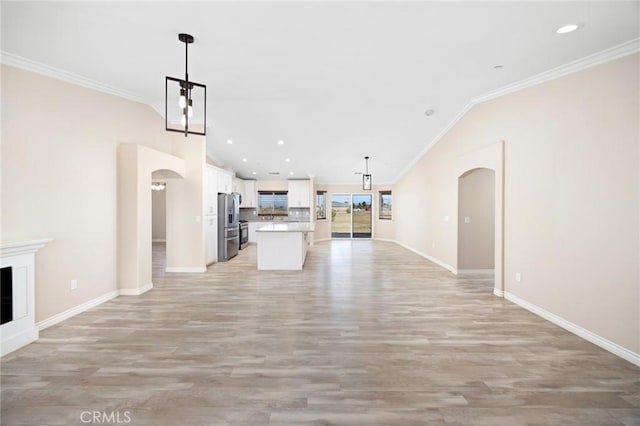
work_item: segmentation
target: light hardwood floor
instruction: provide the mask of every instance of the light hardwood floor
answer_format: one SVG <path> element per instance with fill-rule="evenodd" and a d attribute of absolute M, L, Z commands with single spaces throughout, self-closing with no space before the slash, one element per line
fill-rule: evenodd
<path fill-rule="evenodd" d="M 41 332 L 41 340 L 3 358 L 1 370 L 2 425 L 82 424 L 88 410 L 118 415 L 122 425 L 330 425 L 518 425 L 523 424 L 640 425 L 640 369 L 491 293 L 492 280 L 468 277 L 458 278 L 428 261 L 392 243 L 371 241 L 336 241 L 319 243 L 310 251 L 304 271 L 283 272 L 255 271 L 256 248 L 252 245 L 229 263 L 214 265 L 204 274 L 163 274 L 162 245 L 155 245 L 154 289 L 141 296 L 122 296 Z"/>

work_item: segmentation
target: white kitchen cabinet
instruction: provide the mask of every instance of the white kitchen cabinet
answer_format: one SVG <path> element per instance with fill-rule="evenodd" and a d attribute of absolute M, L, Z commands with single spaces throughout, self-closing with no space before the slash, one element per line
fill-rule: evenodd
<path fill-rule="evenodd" d="M 299 270 L 303 269 L 307 252 L 309 239 L 309 234 L 314 231 L 314 225 L 311 223 L 281 223 L 275 222 L 273 225 L 258 229 L 257 265 L 259 270 Z"/>
<path fill-rule="evenodd" d="M 205 236 L 206 258 L 206 264 L 208 265 L 217 261 L 218 255 L 218 226 L 217 215 L 204 215 L 205 227 Z"/>
<path fill-rule="evenodd" d="M 205 190 L 204 205 L 204 215 L 217 215 L 217 197 L 218 191 L 217 170 L 213 167 L 207 166 L 205 173 L 205 179 L 204 186 Z"/>
<path fill-rule="evenodd" d="M 288 180 L 288 208 L 310 208 L 310 180 Z"/>
<path fill-rule="evenodd" d="M 240 194 L 244 197 L 244 182 L 242 179 L 236 178 L 235 177 L 232 180 L 232 184 L 233 190 L 232 192 Z"/>
<path fill-rule="evenodd" d="M 233 179 L 232 175 L 228 172 L 218 169 L 217 177 L 218 181 L 218 193 L 222 193 L 229 194 L 233 192 Z"/>
<path fill-rule="evenodd" d="M 242 207 L 246 207 L 255 208 L 257 207 L 256 182 L 256 181 L 252 180 L 245 180 L 244 183 L 244 187 L 243 200 Z"/>

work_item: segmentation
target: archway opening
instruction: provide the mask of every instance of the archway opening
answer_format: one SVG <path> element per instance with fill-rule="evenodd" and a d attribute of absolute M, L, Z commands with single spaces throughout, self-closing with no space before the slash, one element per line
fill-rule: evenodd
<path fill-rule="evenodd" d="M 152 241 L 151 255 L 152 263 L 152 272 L 153 282 L 156 284 L 160 283 L 164 277 L 167 263 L 167 246 L 172 243 L 167 237 L 167 192 L 171 190 L 173 180 L 182 178 L 182 176 L 173 170 L 165 169 L 160 169 L 152 172 L 151 176 L 152 182 L 150 190 L 152 199 L 151 207 Z"/>
<path fill-rule="evenodd" d="M 474 278 L 473 282 L 486 287 L 488 292 L 493 291 L 495 279 L 495 228 L 496 224 L 495 197 L 495 172 L 487 168 L 477 168 L 468 171 L 458 178 L 458 220 L 457 269 L 459 275 L 470 276 Z"/>

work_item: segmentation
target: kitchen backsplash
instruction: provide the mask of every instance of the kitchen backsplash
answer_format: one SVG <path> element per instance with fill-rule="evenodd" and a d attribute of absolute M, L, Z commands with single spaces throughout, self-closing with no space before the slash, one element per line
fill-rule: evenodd
<path fill-rule="evenodd" d="M 277 216 L 273 217 L 269 216 L 266 217 L 262 216 L 258 216 L 257 209 L 253 208 L 240 208 L 240 220 L 245 220 L 250 222 L 263 221 L 273 221 L 306 222 L 310 220 L 310 208 L 290 208 L 288 211 L 288 216 Z"/>

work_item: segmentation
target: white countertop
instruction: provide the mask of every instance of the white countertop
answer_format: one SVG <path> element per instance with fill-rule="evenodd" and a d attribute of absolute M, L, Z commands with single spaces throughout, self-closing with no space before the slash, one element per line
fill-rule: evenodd
<path fill-rule="evenodd" d="M 275 223 L 270 223 L 259 227 L 255 232 L 314 232 L 314 224 L 307 222 L 277 222 Z"/>

